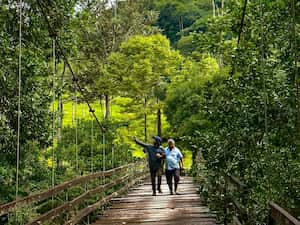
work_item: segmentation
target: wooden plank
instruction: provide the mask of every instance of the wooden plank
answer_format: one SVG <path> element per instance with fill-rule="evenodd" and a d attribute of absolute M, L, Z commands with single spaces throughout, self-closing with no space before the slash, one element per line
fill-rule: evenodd
<path fill-rule="evenodd" d="M 116 223 L 121 224 L 142 223 L 140 224 L 149 223 L 156 224 L 156 222 L 165 222 L 165 223 L 169 222 L 173 222 L 186 221 L 185 225 L 186 224 L 188 225 L 191 223 L 189 222 L 198 221 L 200 225 L 203 222 L 210 222 L 216 225 L 216 220 L 214 217 L 202 215 L 197 216 L 187 215 L 183 216 L 183 215 L 171 215 L 163 217 L 143 218 L 142 216 L 138 217 L 122 218 L 108 218 L 104 217 L 95 222 L 93 225 L 95 225 L 103 223 L 108 224 L 112 224 Z"/>
<path fill-rule="evenodd" d="M 118 220 L 114 221 L 107 221 L 109 222 L 103 221 L 96 221 L 98 222 L 93 225 L 123 225 L 121 224 L 128 225 L 142 225 L 140 224 L 147 225 L 154 225 L 152 224 L 159 225 L 216 225 L 215 221 L 213 220 L 194 219 L 177 219 L 176 221 L 172 220 L 154 221 L 131 221 L 123 222 Z"/>
<path fill-rule="evenodd" d="M 150 209 L 143 209 L 125 210 L 108 210 L 105 214 L 105 216 L 112 216 L 110 215 L 118 216 L 119 214 L 120 218 L 125 214 L 127 215 L 125 216 L 132 215 L 141 214 L 145 215 L 149 215 L 153 214 L 158 215 L 164 215 L 170 212 L 175 213 L 190 214 L 188 215 L 194 214 L 198 215 L 199 214 L 206 214 L 210 212 L 208 208 L 204 207 L 184 207 L 186 208 L 178 207 L 174 208 L 159 208 L 148 210 Z"/>
<path fill-rule="evenodd" d="M 160 203 L 148 205 L 144 205 L 143 208 L 141 208 L 134 203 L 121 203 L 117 204 L 113 204 L 111 207 L 111 209 L 116 209 L 120 211 L 125 211 L 129 209 L 139 210 L 148 209 L 161 209 L 161 205 Z M 176 208 L 193 207 L 201 207 L 208 208 L 201 205 L 199 201 L 189 201 L 189 203 L 185 203 L 187 202 L 180 203 L 180 206 L 176 206 Z M 166 209 L 172 209 L 175 207 L 171 206 L 165 206 Z M 165 205 L 166 205 L 167 202 L 161 202 Z"/>
<path fill-rule="evenodd" d="M 108 171 L 92 173 L 87 175 L 76 178 L 58 185 L 46 191 L 35 193 L 21 199 L 16 200 L 6 204 L 0 205 L 0 216 L 4 215 L 8 213 L 14 209 L 16 207 L 27 205 L 31 203 L 38 202 L 47 199 L 60 192 L 70 188 L 89 181 L 102 177 L 107 177 L 112 175 L 117 172 L 121 172 L 126 170 L 134 165 L 135 164 L 130 164 L 128 165 L 122 166 Z"/>
<path fill-rule="evenodd" d="M 216 225 L 216 219 L 214 214 L 210 212 L 207 206 L 201 204 L 201 199 L 197 193 L 197 189 L 192 180 L 192 178 L 184 177 L 179 185 L 179 188 L 181 195 L 170 195 L 167 187 L 165 177 L 162 181 L 162 186 L 163 194 L 159 194 L 156 196 L 152 196 L 151 184 L 149 186 L 149 181 L 145 181 L 144 184 L 134 188 L 125 196 L 113 198 L 112 205 L 110 208 L 103 212 L 103 215 L 99 215 L 99 219 L 92 225 L 118 225 L 123 224 L 138 225 L 142 224 L 147 225 L 153 224 L 158 225 L 175 225 L 184 224 L 191 225 L 195 224 L 210 225 Z"/>

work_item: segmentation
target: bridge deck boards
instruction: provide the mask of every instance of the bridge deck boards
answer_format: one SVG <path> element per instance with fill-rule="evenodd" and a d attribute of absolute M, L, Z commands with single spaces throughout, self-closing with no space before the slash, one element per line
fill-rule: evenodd
<path fill-rule="evenodd" d="M 216 223 L 215 216 L 210 212 L 208 208 L 201 203 L 201 199 L 197 193 L 197 189 L 190 177 L 182 177 L 179 187 L 179 191 L 182 195 L 170 195 L 164 178 L 162 182 L 163 183 L 162 188 L 163 194 L 159 194 L 156 196 L 152 196 L 151 186 L 148 180 L 138 186 L 134 187 L 126 196 L 114 198 L 112 202 L 112 206 L 104 212 L 94 224 L 95 225 L 121 225 L 123 224 L 138 225 L 142 224 L 147 225 L 153 224 L 158 225 L 170 225 L 168 224 L 177 225 L 215 225 Z"/>

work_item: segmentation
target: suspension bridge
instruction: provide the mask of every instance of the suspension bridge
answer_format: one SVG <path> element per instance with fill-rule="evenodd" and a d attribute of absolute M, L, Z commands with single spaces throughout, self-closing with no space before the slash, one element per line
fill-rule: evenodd
<path fill-rule="evenodd" d="M 8 216 L 12 213 L 16 213 L 17 209 L 32 207 L 38 208 L 47 200 L 54 198 L 60 200 L 60 204 L 54 205 L 49 209 L 29 221 L 26 225 L 53 224 L 63 224 L 67 225 L 82 224 L 108 225 L 115 224 L 156 224 L 160 225 L 177 224 L 191 224 L 213 225 L 217 224 L 216 215 L 203 203 L 198 192 L 198 187 L 193 181 L 191 177 L 183 176 L 179 188 L 181 195 L 170 195 L 165 180 L 163 180 L 162 189 L 163 193 L 156 196 L 152 196 L 152 192 L 148 176 L 147 165 L 145 161 L 133 163 L 105 171 L 95 172 L 75 178 L 44 191 L 33 193 L 27 196 L 0 206 L 0 216 Z M 244 211 L 243 202 L 239 202 L 239 199 L 234 199 L 230 197 L 233 193 L 238 192 L 247 195 L 247 189 L 243 183 L 233 176 L 228 176 L 228 185 L 220 188 L 225 188 L 228 195 L 223 197 L 227 199 L 224 206 L 228 214 L 234 215 L 232 222 L 226 224 L 249 224 L 248 222 L 251 218 L 251 212 Z M 277 204 L 269 202 L 269 225 L 300 225 L 299 221 L 293 217 L 286 211 Z M 71 194 L 75 189 L 78 195 Z"/>
<path fill-rule="evenodd" d="M 58 199 L 59 203 L 31 218 L 27 225 L 50 224 L 63 224 L 67 225 L 82 224 L 108 225 L 113 224 L 155 224 L 159 225 L 178 224 L 192 224 L 213 225 L 217 224 L 216 212 L 211 211 L 200 197 L 198 187 L 191 177 L 183 177 L 179 188 L 182 195 L 169 195 L 165 179 L 163 183 L 163 193 L 157 196 L 151 196 L 151 189 L 148 177 L 147 163 L 143 161 L 120 166 L 113 169 L 100 171 L 92 171 L 88 174 L 82 175 L 60 184 L 56 185 L 52 182 L 52 187 L 46 190 L 32 193 L 24 197 L 20 197 L 18 192 L 20 151 L 21 99 L 22 57 L 22 11 L 20 6 L 19 49 L 18 123 L 17 141 L 16 176 L 16 200 L 0 205 L 0 217 L 8 217 L 19 209 L 30 207 L 37 208 L 50 199 Z M 226 182 L 218 187 L 224 194 L 224 213 L 230 215 L 232 219 L 225 224 L 250 224 L 252 212 L 243 207 L 244 202 L 251 190 L 237 178 L 229 174 L 226 177 Z M 37 1 L 48 25 L 50 35 L 53 39 L 53 49 L 54 67 L 53 73 L 55 77 L 55 58 L 57 49 L 70 71 L 77 92 L 78 90 L 89 108 L 91 115 L 99 126 L 101 130 L 106 131 L 101 125 L 90 103 L 85 96 L 84 88 L 80 84 L 65 53 L 56 36 L 55 30 L 51 25 L 40 1 Z M 300 225 L 300 222 L 279 205 L 272 201 L 268 203 L 269 213 L 268 225 Z M 234 197 L 234 193 L 239 193 L 244 196 L 242 199 Z M 244 14 L 243 16 L 240 29 L 242 33 Z"/>

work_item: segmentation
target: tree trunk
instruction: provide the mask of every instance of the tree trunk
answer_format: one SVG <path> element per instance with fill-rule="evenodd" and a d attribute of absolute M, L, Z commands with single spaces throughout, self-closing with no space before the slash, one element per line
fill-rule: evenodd
<path fill-rule="evenodd" d="M 63 93 L 64 79 L 64 77 L 66 66 L 64 62 L 64 66 L 63 71 L 61 75 L 60 83 L 59 85 L 60 89 L 58 93 L 58 143 L 61 143 L 62 136 L 63 118 L 63 101 L 62 97 Z"/>
<path fill-rule="evenodd" d="M 103 103 L 102 102 L 103 98 L 102 100 L 103 96 L 101 94 L 99 97 L 99 102 L 101 111 L 103 115 L 103 119 L 105 114 L 105 113 L 103 109 Z"/>
<path fill-rule="evenodd" d="M 162 109 L 158 108 L 157 113 L 157 135 L 161 137 L 162 135 L 162 129 L 161 114 L 161 110 Z M 157 104 L 159 104 L 159 100 L 157 97 Z"/>
<path fill-rule="evenodd" d="M 147 142 L 147 113 L 145 110 L 144 117 L 144 141 Z M 146 111 L 147 105 L 147 100 L 145 97 L 144 102 L 144 108 Z"/>
<path fill-rule="evenodd" d="M 65 61 L 63 65 L 63 70 L 61 74 L 61 76 L 59 82 L 58 100 L 58 127 L 57 140 L 59 145 L 62 141 L 62 137 L 63 119 L 63 100 L 62 95 L 63 97 L 64 78 L 65 73 L 66 69 L 66 66 Z M 62 162 L 59 157 L 56 157 L 57 168 L 61 168 L 62 166 Z"/>
<path fill-rule="evenodd" d="M 161 115 L 161 111 L 160 107 L 157 111 L 157 135 L 161 137 L 162 135 L 162 130 Z"/>
<path fill-rule="evenodd" d="M 224 16 L 224 0 L 222 0 L 221 3 L 221 15 Z"/>
<path fill-rule="evenodd" d="M 108 94 L 105 94 L 105 119 L 111 118 L 110 117 L 110 99 Z"/>
<path fill-rule="evenodd" d="M 58 143 L 59 145 L 62 141 L 62 135 L 63 119 L 63 108 L 62 95 L 63 94 L 59 93 L 58 100 L 58 131 L 57 135 Z M 57 159 L 57 168 L 61 168 L 62 166 L 61 160 L 60 160 L 58 156 Z"/>
<path fill-rule="evenodd" d="M 183 31 L 184 27 L 183 21 L 183 17 L 181 16 L 180 15 L 179 22 L 179 28 L 180 32 Z"/>
<path fill-rule="evenodd" d="M 213 17 L 217 16 L 216 15 L 215 8 L 215 2 L 216 1 L 212 0 L 212 5 L 213 13 Z"/>

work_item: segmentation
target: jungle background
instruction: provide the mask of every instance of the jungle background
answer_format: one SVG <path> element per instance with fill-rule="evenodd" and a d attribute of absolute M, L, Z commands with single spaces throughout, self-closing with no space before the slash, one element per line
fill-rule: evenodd
<path fill-rule="evenodd" d="M 43 1 L 52 31 L 47 23 L 37 1 L 25 0 L 22 5 L 23 15 L 22 28 L 22 66 L 20 160 L 20 195 L 25 196 L 30 193 L 51 187 L 53 175 L 57 184 L 81 174 L 108 169 L 145 157 L 144 153 L 132 140 L 133 135 L 146 142 L 151 142 L 151 136 L 158 134 L 165 140 L 171 136 L 185 155 L 185 166 L 198 182 L 201 189 L 201 194 L 211 208 L 217 211 L 221 222 L 226 219 L 222 212 L 223 194 L 217 187 L 224 182 L 227 174 L 232 174 L 238 177 L 251 188 L 250 197 L 246 203 L 247 210 L 253 212 L 253 224 L 262 224 L 266 221 L 267 203 L 271 199 L 278 202 L 296 217 L 300 218 L 300 94 L 299 90 L 300 2 L 293 0 L 257 0 L 248 2 L 244 17 L 244 0 L 142 0 L 138 1 L 60 0 Z M 11 201 L 15 198 L 18 101 L 18 70 L 19 38 L 18 1 L 0 0 L 0 204 Z M 22 212 L 21 218 L 0 218 L 0 223 L 21 224 L 35 213 L 31 208 Z M 68 58 L 84 94 L 78 89 L 59 48 L 53 44 L 53 39 L 58 40 Z M 90 101 L 99 122 L 94 119 L 85 101 Z"/>

